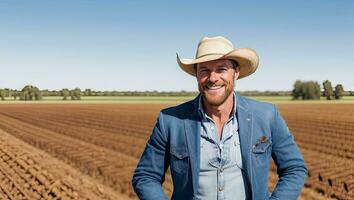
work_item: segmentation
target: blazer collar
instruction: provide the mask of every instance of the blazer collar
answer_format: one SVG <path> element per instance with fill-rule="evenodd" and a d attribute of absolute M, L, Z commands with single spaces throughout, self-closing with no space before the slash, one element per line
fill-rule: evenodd
<path fill-rule="evenodd" d="M 236 110 L 237 111 L 239 109 L 241 109 L 246 112 L 249 110 L 249 106 L 247 102 L 243 96 L 242 98 L 241 94 L 240 96 L 238 92 L 235 92 L 237 101 Z"/>

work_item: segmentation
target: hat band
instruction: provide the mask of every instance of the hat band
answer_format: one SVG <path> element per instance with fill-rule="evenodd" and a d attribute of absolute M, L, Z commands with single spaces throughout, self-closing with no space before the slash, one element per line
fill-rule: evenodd
<path fill-rule="evenodd" d="M 223 53 L 208 53 L 210 54 L 205 54 L 200 56 L 195 59 L 198 59 L 206 56 L 213 55 L 226 55 Z"/>

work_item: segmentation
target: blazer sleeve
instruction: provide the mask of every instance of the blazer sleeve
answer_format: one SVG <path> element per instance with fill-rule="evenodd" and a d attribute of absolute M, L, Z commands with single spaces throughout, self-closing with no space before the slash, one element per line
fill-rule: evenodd
<path fill-rule="evenodd" d="M 296 144 L 293 136 L 290 132 L 284 120 L 281 116 L 277 108 L 274 106 L 275 113 L 272 128 L 272 138 L 273 143 L 272 150 L 272 156 L 274 161 L 277 166 L 277 172 L 279 176 L 279 179 L 274 190 L 273 191 L 270 199 L 279 199 L 296 200 L 299 195 L 304 184 L 308 173 L 306 165 L 297 145 Z"/>
<path fill-rule="evenodd" d="M 138 164 L 133 176 L 132 180 L 132 184 L 135 191 L 139 198 L 139 199 L 144 200 L 168 199 L 162 188 L 162 184 L 165 178 L 165 173 L 169 165 L 169 153 L 166 154 L 166 149 L 169 149 L 167 140 L 167 136 L 163 128 L 163 116 L 160 112 L 157 122 L 147 143 Z"/>

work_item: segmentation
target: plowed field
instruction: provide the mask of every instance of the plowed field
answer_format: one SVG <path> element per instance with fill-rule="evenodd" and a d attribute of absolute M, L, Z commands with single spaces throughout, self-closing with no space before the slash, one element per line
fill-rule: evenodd
<path fill-rule="evenodd" d="M 168 105 L 145 104 L 42 104 L 1 104 L 0 112 L 0 199 L 132 199 L 136 198 L 130 183 L 133 171 L 154 125 L 159 111 Z M 354 105 L 331 105 L 327 104 L 315 105 L 304 104 L 300 105 L 279 105 L 280 110 L 296 140 L 305 158 L 310 174 L 300 199 L 354 199 Z M 171 179 L 168 175 L 164 184 L 165 192 L 170 195 L 172 191 Z M 277 178 L 273 166 L 270 177 L 270 190 L 274 185 Z"/>

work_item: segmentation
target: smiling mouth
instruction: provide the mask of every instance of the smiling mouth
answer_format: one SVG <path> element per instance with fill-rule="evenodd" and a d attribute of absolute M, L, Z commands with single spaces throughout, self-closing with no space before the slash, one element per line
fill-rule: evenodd
<path fill-rule="evenodd" d="M 206 89 L 209 90 L 215 90 L 213 91 L 221 89 L 223 86 L 224 85 L 214 86 L 216 85 L 212 86 L 206 86 Z"/>

